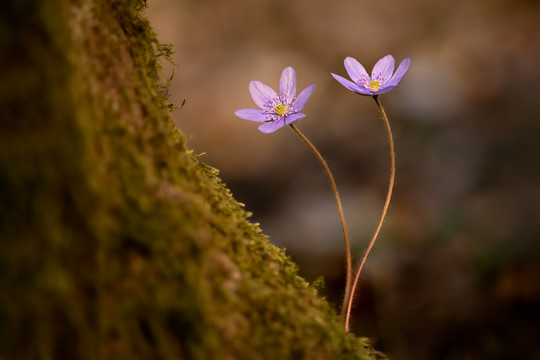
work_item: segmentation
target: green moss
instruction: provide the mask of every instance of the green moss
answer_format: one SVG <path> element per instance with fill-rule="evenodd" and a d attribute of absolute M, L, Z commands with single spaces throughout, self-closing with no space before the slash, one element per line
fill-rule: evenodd
<path fill-rule="evenodd" d="M 185 139 L 170 120 L 168 99 L 159 78 L 160 60 L 171 55 L 170 47 L 160 45 L 144 16 L 144 1 L 67 0 L 31 1 L 12 1 L 7 12 L 0 14 L 0 39 L 4 55 L 0 61 L 1 89 L 0 166 L 0 359 L 305 359 L 375 359 L 381 356 L 366 346 L 366 341 L 344 332 L 333 309 L 297 273 L 297 268 L 282 250 L 272 246 L 218 178 L 217 170 L 203 164 L 185 147 Z"/>

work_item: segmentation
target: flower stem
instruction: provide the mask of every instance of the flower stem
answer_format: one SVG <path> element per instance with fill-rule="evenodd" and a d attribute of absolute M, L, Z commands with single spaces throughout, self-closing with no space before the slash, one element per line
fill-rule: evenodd
<path fill-rule="evenodd" d="M 347 308 L 345 318 L 345 331 L 348 332 L 350 327 L 350 316 L 355 290 L 356 290 L 361 273 L 366 263 L 367 258 L 369 255 L 378 236 L 387 213 L 392 194 L 395 176 L 395 156 L 393 138 L 389 122 L 386 114 L 377 96 L 373 96 L 374 99 L 382 115 L 384 122 L 388 138 L 390 159 L 391 162 L 390 177 L 386 199 L 378 225 L 374 234 L 363 257 L 356 273 L 354 281 L 349 295 L 349 299 L 347 299 Z"/>
<path fill-rule="evenodd" d="M 290 124 L 291 127 L 306 144 L 315 155 L 320 163 L 321 163 L 329 179 L 336 201 L 341 222 L 346 254 L 346 279 L 345 294 L 342 306 L 342 310 L 341 313 L 343 318 L 347 307 L 347 301 L 349 301 L 352 283 L 352 265 L 350 243 L 346 223 L 340 198 L 334 177 L 324 159 L 316 148 L 298 129 L 294 124 Z"/>

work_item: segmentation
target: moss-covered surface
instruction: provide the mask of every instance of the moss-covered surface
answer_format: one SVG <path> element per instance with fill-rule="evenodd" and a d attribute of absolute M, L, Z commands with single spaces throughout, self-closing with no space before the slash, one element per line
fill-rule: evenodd
<path fill-rule="evenodd" d="M 160 90 L 158 58 L 167 56 L 169 49 L 160 45 L 144 17 L 144 0 L 8 0 L 0 18 L 0 359 L 374 359 L 382 357 L 367 346 L 365 340 L 344 333 L 333 309 L 297 274 L 295 266 L 280 250 L 272 246 L 219 180 L 215 170 L 199 162 L 185 146 L 183 135 L 175 128 L 169 116 L 167 99 Z"/>

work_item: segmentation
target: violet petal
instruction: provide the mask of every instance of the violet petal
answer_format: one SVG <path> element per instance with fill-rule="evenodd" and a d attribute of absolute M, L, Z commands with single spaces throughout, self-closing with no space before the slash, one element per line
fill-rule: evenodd
<path fill-rule="evenodd" d="M 394 89 L 397 86 L 385 86 L 379 90 L 372 93 L 371 95 L 377 95 L 385 93 L 390 91 Z"/>
<path fill-rule="evenodd" d="M 410 64 L 410 58 L 406 58 L 401 62 L 396 71 L 390 80 L 387 82 L 386 87 L 396 87 L 407 72 L 409 70 Z"/>
<path fill-rule="evenodd" d="M 315 88 L 316 84 L 312 84 L 300 92 L 296 98 L 293 104 L 293 108 L 297 111 L 301 111 L 305 106 L 307 102 L 312 94 Z"/>
<path fill-rule="evenodd" d="M 367 72 L 363 66 L 355 59 L 351 57 L 347 57 L 344 61 L 344 65 L 348 74 L 353 82 L 354 82 L 358 83 L 361 78 L 369 78 L 369 76 Z"/>
<path fill-rule="evenodd" d="M 373 68 L 372 73 L 372 79 L 382 78 L 387 80 L 380 84 L 380 86 L 384 86 L 384 84 L 388 82 L 392 76 L 395 64 L 395 61 L 392 55 L 387 55 L 378 61 Z"/>
<path fill-rule="evenodd" d="M 279 94 L 282 98 L 284 100 L 288 103 L 293 99 L 296 93 L 296 74 L 295 69 L 289 66 L 283 70 L 280 78 L 279 89 Z"/>
<path fill-rule="evenodd" d="M 264 111 L 259 109 L 240 109 L 234 112 L 234 114 L 238 117 L 244 119 L 253 121 L 262 122 L 267 121 L 268 119 Z"/>
<path fill-rule="evenodd" d="M 272 133 L 285 126 L 285 122 L 284 119 L 279 119 L 277 120 L 268 122 L 259 126 L 258 130 L 264 133 Z"/>
<path fill-rule="evenodd" d="M 249 91 L 254 102 L 258 106 L 263 109 L 268 105 L 266 104 L 277 96 L 276 92 L 269 86 L 259 81 L 251 81 L 249 85 Z"/>
<path fill-rule="evenodd" d="M 362 95 L 372 95 L 372 93 L 368 90 L 363 87 L 344 78 L 338 75 L 331 73 L 332 76 L 342 85 L 346 88 L 352 91 Z"/>
<path fill-rule="evenodd" d="M 285 117 L 285 125 L 289 125 L 305 117 L 306 115 L 303 113 L 299 112 L 299 113 L 292 114 L 290 115 Z"/>

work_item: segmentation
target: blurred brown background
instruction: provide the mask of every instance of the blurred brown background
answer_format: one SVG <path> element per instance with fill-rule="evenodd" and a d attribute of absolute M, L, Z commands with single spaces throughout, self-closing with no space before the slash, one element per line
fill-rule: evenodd
<path fill-rule="evenodd" d="M 540 126 L 540 6 L 537 1 L 484 0 L 466 1 L 263 0 L 149 0 L 148 14 L 162 41 L 173 43 L 178 66 L 170 89 L 172 101 L 179 105 L 187 97 L 186 107 L 173 113 L 177 126 L 192 137 L 189 143 L 196 153 L 206 153 L 201 160 L 219 169 L 223 179 L 275 245 L 285 247 L 300 267 L 300 273 L 310 281 L 324 275 L 326 285 L 322 292 L 336 307 L 340 304 L 344 273 L 344 254 L 337 211 L 327 178 L 309 150 L 288 127 L 269 135 L 258 132 L 256 123 L 234 117 L 235 109 L 255 107 L 248 92 L 249 80 L 260 80 L 276 89 L 282 69 L 290 65 L 298 72 L 298 91 L 315 82 L 317 87 L 304 111 L 308 116 L 296 124 L 318 146 L 334 172 L 344 204 L 357 262 L 375 229 L 383 204 L 389 173 L 388 147 L 383 124 L 372 99 L 348 92 L 330 76 L 330 71 L 346 77 L 343 61 L 346 56 L 356 57 L 369 71 L 379 58 L 392 53 L 398 63 L 407 56 L 412 60 L 411 69 L 397 89 L 380 97 L 393 126 L 397 156 L 397 181 L 389 215 L 364 274 L 354 313 L 353 332 L 374 338 L 376 347 L 399 359 L 540 359 L 540 200 L 539 132 Z"/>

